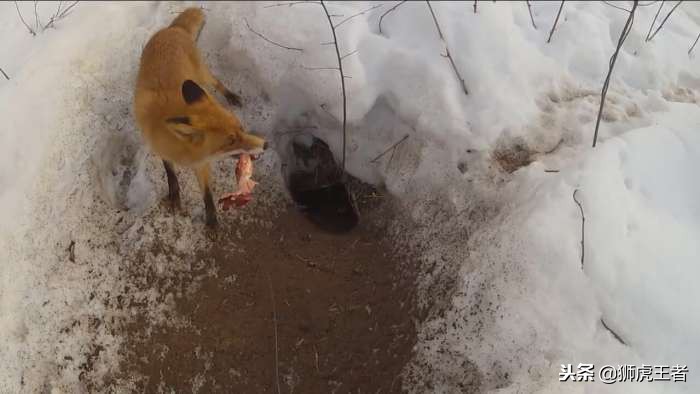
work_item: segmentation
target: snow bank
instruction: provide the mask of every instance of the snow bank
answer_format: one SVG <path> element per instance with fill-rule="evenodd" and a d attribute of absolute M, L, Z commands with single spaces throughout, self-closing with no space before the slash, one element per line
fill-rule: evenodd
<path fill-rule="evenodd" d="M 394 2 L 346 21 L 337 31 L 348 77 L 348 169 L 354 176 L 385 186 L 403 202 L 418 226 L 403 227 L 405 240 L 422 253 L 425 273 L 417 286 L 435 304 L 422 331 L 416 359 L 407 372 L 407 387 L 455 392 L 466 386 L 508 391 L 561 391 L 557 378 L 559 363 L 679 363 L 697 367 L 697 310 L 689 301 L 674 309 L 676 299 L 694 299 L 692 280 L 698 255 L 698 191 L 692 170 L 698 162 L 696 89 L 700 88 L 697 59 L 686 54 L 699 29 L 700 7 L 690 2 L 682 4 L 652 42 L 643 42 L 657 6 L 640 6 L 633 28 L 617 60 L 596 151 L 589 148 L 606 67 L 627 16 L 625 12 L 598 2 L 567 2 L 550 45 L 545 42 L 559 5 L 555 2 L 533 2 L 535 30 L 523 2 L 479 2 L 476 15 L 468 3 L 433 2 L 433 8 L 456 65 L 470 90 L 465 96 L 453 72 L 427 7 L 421 2 L 407 2 L 385 17 L 379 33 L 379 18 Z M 191 176 L 183 180 L 185 203 L 195 218 L 173 218 L 157 206 L 165 188 L 161 168 L 142 146 L 131 115 L 132 88 L 141 49 L 148 37 L 187 5 L 179 3 L 80 3 L 69 17 L 34 38 L 27 33 L 11 3 L 0 4 L 0 30 L 7 44 L 0 48 L 1 66 L 13 79 L 0 82 L 0 107 L 5 109 L 0 134 L 0 336 L 0 364 L 7 367 L 0 378 L 1 391 L 16 391 L 20 385 L 75 391 L 84 385 L 87 362 L 94 364 L 87 380 L 98 387 L 117 367 L 120 329 L 130 314 L 113 306 L 134 279 L 119 268 L 139 261 L 162 276 L 190 270 L 193 253 L 208 242 L 201 238 L 201 205 Z M 244 124 L 270 137 L 282 153 L 285 141 L 301 128 L 327 140 L 337 157 L 341 156 L 339 79 L 336 64 L 329 28 L 321 8 L 314 4 L 273 7 L 256 3 L 204 3 L 208 19 L 199 43 L 214 73 L 245 97 Z M 167 318 L 167 296 L 145 283 L 127 296 L 151 306 L 153 318 Z M 579 212 L 571 197 L 576 187 L 587 218 L 586 264 L 581 271 Z M 373 6 L 374 2 L 331 2 L 328 9 L 341 20 Z M 163 257 L 144 253 L 158 241 L 174 246 L 173 271 L 164 269 Z M 280 184 L 277 156 L 265 155 L 269 183 Z M 654 383 L 633 388 L 683 390 L 684 385 Z M 377 163 L 371 160 L 407 134 L 409 138 Z M 39 4 L 40 17 L 46 22 L 56 4 Z M 621 346 L 602 325 L 601 318 L 629 344 Z M 302 51 L 284 49 L 263 40 L 252 29 L 274 41 Z M 20 4 L 26 19 L 33 21 L 33 5 Z M 76 263 L 70 263 L 72 241 Z M 218 178 L 228 174 L 219 166 Z"/>
<path fill-rule="evenodd" d="M 432 367 L 436 386 L 448 392 L 463 379 L 463 360 L 474 360 L 483 374 L 482 383 L 487 388 L 513 392 L 556 392 L 582 390 L 584 383 L 558 383 L 560 364 L 592 363 L 599 367 L 606 365 L 688 365 L 690 372 L 700 367 L 698 355 L 699 310 L 694 301 L 700 233 L 698 200 L 700 189 L 691 179 L 700 157 L 700 108 L 695 104 L 673 103 L 669 111 L 655 118 L 656 125 L 629 131 L 563 167 L 558 174 L 546 173 L 541 162 L 520 171 L 502 191 L 512 198 L 509 205 L 472 236 L 466 248 L 453 247 L 447 256 L 466 255 L 459 272 L 460 282 L 446 312 L 426 325 L 418 354 L 440 364 Z M 673 392 L 698 389 L 690 374 L 688 387 L 680 383 L 625 383 L 597 388 L 593 391 L 638 392 Z M 576 189 L 586 217 L 584 263 L 581 267 L 581 215 L 572 195 Z M 602 320 L 626 343 L 622 344 L 603 325 Z"/>

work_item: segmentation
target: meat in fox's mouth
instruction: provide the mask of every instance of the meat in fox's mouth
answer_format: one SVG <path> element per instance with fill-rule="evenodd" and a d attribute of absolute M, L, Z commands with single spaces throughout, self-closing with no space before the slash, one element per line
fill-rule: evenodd
<path fill-rule="evenodd" d="M 238 152 L 231 155 L 232 158 L 239 159 L 242 154 L 247 154 L 250 156 L 251 160 L 256 160 L 260 158 L 262 154 L 263 153 L 251 154 L 253 153 L 242 152 Z"/>

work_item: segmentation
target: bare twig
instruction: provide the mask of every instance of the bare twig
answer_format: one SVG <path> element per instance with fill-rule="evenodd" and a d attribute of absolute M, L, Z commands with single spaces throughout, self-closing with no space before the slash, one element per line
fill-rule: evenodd
<path fill-rule="evenodd" d="M 325 111 L 331 118 L 335 119 L 335 116 L 326 108 L 326 104 L 324 103 L 325 104 L 320 104 L 319 107 Z"/>
<path fill-rule="evenodd" d="M 59 1 L 57 10 L 54 15 L 52 15 L 46 25 L 42 26 L 42 30 L 45 30 L 51 27 L 55 27 L 55 22 L 59 21 L 68 15 L 71 11 L 80 1 L 76 0 L 63 10 L 61 10 L 62 5 L 63 1 Z"/>
<path fill-rule="evenodd" d="M 371 7 L 360 12 L 350 16 L 337 23 L 334 27 L 337 28 L 348 21 L 360 15 L 362 15 L 377 8 L 379 8 L 383 6 L 383 4 L 378 4 Z"/>
<path fill-rule="evenodd" d="M 339 70 L 339 68 L 337 67 L 310 67 L 302 66 L 303 69 L 312 71 L 323 70 Z"/>
<path fill-rule="evenodd" d="M 35 0 L 34 3 L 35 24 L 35 31 L 38 31 L 40 26 L 42 25 L 39 18 L 38 11 L 37 6 L 38 8 L 38 0 Z"/>
<path fill-rule="evenodd" d="M 444 37 L 441 29 L 431 6 L 428 0 L 426 0 L 426 2 L 428 6 L 432 16 L 438 32 L 439 34 L 440 39 L 444 42 Z"/>
<path fill-rule="evenodd" d="M 375 163 L 381 158 L 386 155 L 389 151 L 393 151 L 402 143 L 407 139 L 409 138 L 409 134 L 406 134 L 405 136 L 395 143 L 389 147 L 369 162 L 371 163 Z"/>
<path fill-rule="evenodd" d="M 614 8 L 627 12 L 629 12 L 631 11 L 623 7 L 621 7 L 611 3 L 611 2 L 603 0 L 602 3 L 603 3 Z"/>
<path fill-rule="evenodd" d="M 0 69 L 0 73 L 2 73 L 4 77 L 8 80 L 10 80 L 10 78 L 1 67 Z"/>
<path fill-rule="evenodd" d="M 620 335 L 619 335 L 614 331 L 607 325 L 602 317 L 601 317 L 600 321 L 605 329 L 609 331 L 617 341 L 623 345 L 627 345 Z"/>
<path fill-rule="evenodd" d="M 319 364 L 319 360 L 318 351 L 317 351 L 315 346 L 314 345 L 315 359 L 315 365 L 317 373 L 321 374 L 320 373 Z"/>
<path fill-rule="evenodd" d="M 675 10 L 683 1 L 684 0 L 679 0 L 674 6 L 671 10 L 666 16 L 658 27 L 654 32 L 649 38 L 648 41 L 651 41 L 660 30 Z"/>
<path fill-rule="evenodd" d="M 647 34 L 645 40 L 645 42 L 648 42 L 650 38 L 651 34 L 651 33 L 662 8 L 663 8 L 665 1 L 666 0 L 662 0 L 660 5 L 650 26 Z"/>
<path fill-rule="evenodd" d="M 319 4 L 319 2 L 317 1 L 293 1 L 295 2 L 279 3 L 275 4 L 266 6 L 262 8 L 270 8 L 284 6 L 291 6 L 299 4 Z"/>
<path fill-rule="evenodd" d="M 343 112 L 342 131 L 343 135 L 342 152 L 342 171 L 345 172 L 346 154 L 346 133 L 347 111 L 347 99 L 345 85 L 345 77 L 342 66 L 343 66 L 336 33 L 336 25 L 334 25 L 325 3 L 321 0 L 320 3 L 327 17 L 330 28 L 333 36 L 333 40 L 337 57 L 339 74 L 341 82 L 342 97 L 343 103 Z"/>
<path fill-rule="evenodd" d="M 585 217 L 584 212 L 582 206 L 575 196 L 578 191 L 576 188 L 573 193 L 573 198 L 575 202 L 578 206 L 580 210 L 582 219 L 581 234 L 581 269 L 583 270 L 584 266 L 585 248 Z"/>
<path fill-rule="evenodd" d="M 382 14 L 379 19 L 379 25 L 378 23 L 380 35 L 381 34 L 383 34 L 382 27 L 382 22 L 385 16 L 390 13 L 397 9 L 400 6 L 405 3 L 406 3 L 407 0 L 403 0 L 398 3 Z"/>
<path fill-rule="evenodd" d="M 526 0 L 526 2 L 531 20 L 532 24 L 534 29 L 537 29 L 537 27 L 535 23 L 531 8 L 531 4 L 529 0 Z"/>
<path fill-rule="evenodd" d="M 341 60 L 346 58 L 358 52 L 358 49 L 355 50 L 349 53 L 342 56 L 341 55 Z"/>
<path fill-rule="evenodd" d="M 632 28 L 635 12 L 638 4 L 638 0 L 634 0 L 632 9 L 629 14 L 629 16 L 619 38 L 616 49 L 609 62 L 609 69 L 601 93 L 601 99 L 598 116 L 597 117 L 593 141 L 592 147 L 596 147 L 598 133 L 606 96 L 614 66 L 616 60 L 619 52 L 624 42 Z"/>
<path fill-rule="evenodd" d="M 266 37 L 260 33 L 251 28 L 247 20 L 247 18 L 243 18 L 247 28 L 256 35 L 269 43 L 273 44 L 274 45 L 285 49 L 303 52 L 303 49 L 299 48 L 292 47 L 286 46 L 271 40 Z"/>
<path fill-rule="evenodd" d="M 279 380 L 279 357 L 278 336 L 277 319 L 275 298 L 274 291 L 271 280 L 269 272 L 267 272 L 268 285 L 270 291 L 272 308 L 273 316 L 274 334 L 275 356 L 275 381 L 278 394 L 281 394 L 281 390 Z"/>
<path fill-rule="evenodd" d="M 49 21 L 43 28 L 44 30 L 52 26 L 61 11 L 62 3 L 64 2 L 60 1 L 58 3 L 57 11 L 50 17 Z"/>
<path fill-rule="evenodd" d="M 441 40 L 442 40 L 445 47 L 445 55 L 441 56 L 448 58 L 455 74 L 458 79 L 461 83 L 464 94 L 468 96 L 468 90 L 464 79 L 459 72 L 453 59 L 450 53 L 449 48 L 443 34 L 429 0 L 426 0 L 426 3 L 429 9 L 438 32 Z"/>
<path fill-rule="evenodd" d="M 699 39 L 700 39 L 700 33 L 699 33 L 695 40 L 693 44 L 688 51 L 688 55 L 690 56 Z"/>
<path fill-rule="evenodd" d="M 548 38 L 547 43 L 551 43 L 551 39 L 556 27 L 561 13 L 564 6 L 564 0 L 562 0 L 557 14 L 556 18 L 552 27 Z"/>
<path fill-rule="evenodd" d="M 56 19 L 57 20 L 59 20 L 65 17 L 71 12 L 72 8 L 78 4 L 79 2 L 79 0 L 77 0 L 72 3 L 64 10 L 60 13 Z"/>
<path fill-rule="evenodd" d="M 18 16 L 19 14 L 20 19 L 27 29 L 28 29 L 29 33 L 33 35 L 34 37 L 36 34 L 36 32 L 27 24 L 22 15 L 19 9 L 18 2 L 15 0 L 14 2 L 17 10 Z"/>

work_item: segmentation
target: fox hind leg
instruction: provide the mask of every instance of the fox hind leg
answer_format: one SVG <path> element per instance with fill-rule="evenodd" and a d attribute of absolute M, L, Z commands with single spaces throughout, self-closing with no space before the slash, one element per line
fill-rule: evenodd
<path fill-rule="evenodd" d="M 210 171 L 209 164 L 203 164 L 195 169 L 196 174 L 200 188 L 203 194 L 205 207 L 206 223 L 207 227 L 216 227 L 218 224 L 216 209 L 213 198 L 213 195 L 210 188 Z"/>
<path fill-rule="evenodd" d="M 181 204 L 179 183 L 172 164 L 164 159 L 163 162 L 166 173 L 168 184 L 168 196 L 167 198 L 170 205 L 173 210 L 177 210 L 181 209 Z"/>

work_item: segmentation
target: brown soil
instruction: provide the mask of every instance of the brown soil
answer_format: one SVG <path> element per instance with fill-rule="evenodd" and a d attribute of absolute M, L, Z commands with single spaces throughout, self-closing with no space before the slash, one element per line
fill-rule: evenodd
<path fill-rule="evenodd" d="M 410 357 L 415 340 L 413 278 L 401 269 L 412 265 L 392 251 L 392 243 L 385 237 L 388 206 L 386 202 L 366 203 L 361 201 L 362 220 L 359 226 L 347 234 L 337 235 L 325 233 L 307 220 L 289 203 L 277 213 L 249 211 L 273 223 L 273 227 L 228 223 L 219 229 L 213 249 L 201 251 L 201 258 L 211 264 L 200 271 L 216 269 L 217 275 L 202 276 L 200 285 L 174 301 L 177 314 L 190 322 L 181 326 L 153 324 L 141 316 L 129 329 L 125 375 L 139 378 L 138 390 L 143 392 L 258 393 L 393 393 L 401 391 L 400 372 Z"/>

